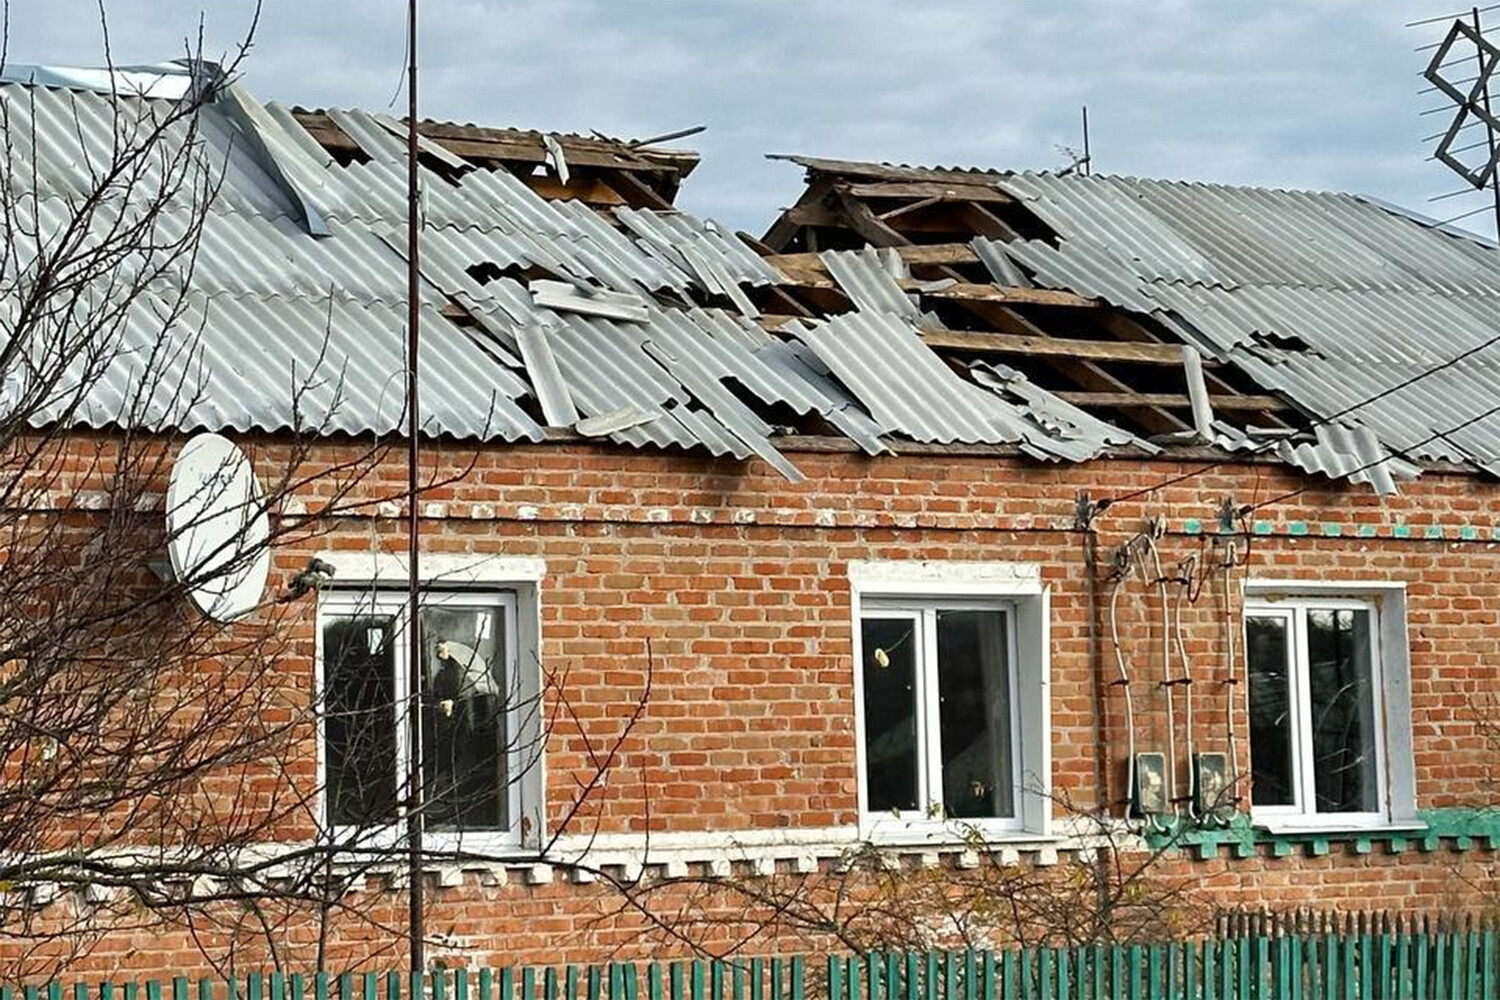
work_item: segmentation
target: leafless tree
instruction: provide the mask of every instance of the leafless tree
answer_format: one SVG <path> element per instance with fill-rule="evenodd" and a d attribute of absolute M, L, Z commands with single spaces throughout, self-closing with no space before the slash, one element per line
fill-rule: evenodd
<path fill-rule="evenodd" d="M 1186 828 L 1148 845 L 1133 822 L 1063 807 L 1074 844 L 1045 862 L 1033 848 L 1021 853 L 972 829 L 961 846 L 899 851 L 862 842 L 841 855 L 800 871 L 781 865 L 771 872 L 744 865 L 726 877 L 690 876 L 644 882 L 624 892 L 608 917 L 630 912 L 650 926 L 658 939 L 721 955 L 752 949 L 771 939 L 800 940 L 809 949 L 835 948 L 863 955 L 875 951 L 1143 942 L 1203 933 L 1211 929 L 1214 911 L 1190 875 L 1169 870 Z"/>
<path fill-rule="evenodd" d="M 353 741 L 381 738 L 369 718 L 398 714 L 390 692 L 351 706 L 313 687 L 313 677 L 285 665 L 311 661 L 308 606 L 320 577 L 280 565 L 258 608 L 229 624 L 198 612 L 191 597 L 239 578 L 267 552 L 313 551 L 316 538 L 353 522 L 390 526 L 404 492 L 378 486 L 370 475 L 400 442 L 330 434 L 339 404 L 339 366 L 326 356 L 284 389 L 295 426 L 274 435 L 242 438 L 260 481 L 260 496 L 239 512 L 247 526 L 266 514 L 266 536 L 248 544 L 242 532 L 223 552 L 174 574 L 166 568 L 168 546 L 203 523 L 165 520 L 163 498 L 175 459 L 214 378 L 203 345 L 212 319 L 193 288 L 204 232 L 222 192 L 227 162 L 199 131 L 203 112 L 236 76 L 251 39 L 214 64 L 202 59 L 201 32 L 185 54 L 192 83 L 177 97 L 148 99 L 124 92 L 114 71 L 102 102 L 75 102 L 66 128 L 82 155 L 67 178 L 46 173 L 37 87 L 6 87 L 0 105 L 0 689 L 0 976 L 10 981 L 57 972 L 86 955 L 103 936 L 184 929 L 219 967 L 233 967 L 246 940 L 259 939 L 246 961 L 324 964 L 333 927 L 349 920 L 379 925 L 381 947 L 400 952 L 404 933 L 351 887 L 375 872 L 389 878 L 405 848 L 388 838 L 378 791 L 322 785 L 315 751 L 320 727 L 343 725 Z M 492 716 L 538 719 L 499 748 L 531 765 L 552 728 L 568 719 L 562 678 L 545 678 L 546 691 L 486 690 Z M 600 776 L 581 781 L 567 822 L 584 815 L 624 736 L 588 748 Z M 448 448 L 424 476 L 424 490 L 461 479 L 469 467 L 460 449 Z M 438 768 L 427 797 L 432 809 L 450 808 L 464 771 Z M 351 802 L 353 822 L 337 832 L 325 820 L 327 799 Z M 280 951 L 290 928 L 313 928 L 313 944 L 292 957 Z M 455 711 L 439 690 L 421 709 L 436 728 Z M 433 653 L 467 666 L 461 654 L 437 648 Z"/>

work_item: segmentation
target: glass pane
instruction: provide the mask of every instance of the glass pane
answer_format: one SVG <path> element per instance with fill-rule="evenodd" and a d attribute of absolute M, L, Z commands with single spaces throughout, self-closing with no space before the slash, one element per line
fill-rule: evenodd
<path fill-rule="evenodd" d="M 1012 697 L 1005 614 L 997 610 L 940 611 L 937 616 L 938 663 L 944 812 L 949 818 L 1013 817 L 1014 801 L 1011 725 Z"/>
<path fill-rule="evenodd" d="M 918 806 L 916 699 L 916 647 L 915 620 L 909 619 L 864 618 L 862 622 L 863 673 L 867 799 L 869 811 L 916 810 Z"/>
<path fill-rule="evenodd" d="M 393 619 L 383 616 L 355 616 L 329 620 L 323 627 L 324 733 L 326 752 L 326 799 L 329 824 L 336 826 L 365 826 L 389 823 L 396 819 L 396 750 Z"/>
<path fill-rule="evenodd" d="M 422 653 L 426 689 L 423 708 L 423 789 L 429 830 L 506 829 L 511 825 L 507 807 L 509 797 L 507 705 L 511 692 L 506 689 L 504 619 L 497 608 L 433 607 L 422 609 Z"/>
<path fill-rule="evenodd" d="M 1246 616 L 1246 651 L 1249 679 L 1249 705 L 1252 777 L 1252 804 L 1260 806 L 1295 805 L 1293 738 L 1288 650 L 1287 619 L 1280 617 Z"/>
<path fill-rule="evenodd" d="M 1363 610 L 1312 610 L 1307 611 L 1307 621 L 1314 780 L 1317 812 L 1372 812 L 1378 809 L 1376 750 L 1374 739 L 1374 703 L 1371 666 L 1370 613 Z"/>

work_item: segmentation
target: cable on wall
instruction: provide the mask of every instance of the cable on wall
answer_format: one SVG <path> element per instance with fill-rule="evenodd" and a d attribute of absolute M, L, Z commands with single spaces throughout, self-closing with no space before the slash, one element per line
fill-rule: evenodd
<path fill-rule="evenodd" d="M 1143 535 L 1143 543 L 1150 561 L 1161 610 L 1161 646 L 1163 679 L 1161 684 L 1166 700 L 1167 734 L 1167 758 L 1166 779 L 1168 806 L 1174 816 L 1180 812 L 1177 777 L 1178 761 L 1176 754 L 1175 683 L 1172 671 L 1171 656 L 1172 645 L 1170 620 L 1171 616 L 1167 585 L 1169 581 L 1164 573 L 1155 537 L 1164 532 L 1164 519 L 1152 518 L 1148 532 Z"/>
<path fill-rule="evenodd" d="M 1233 612 L 1231 582 L 1237 559 L 1237 542 L 1231 538 L 1226 545 L 1226 556 L 1221 565 L 1222 595 L 1225 630 L 1225 689 L 1224 694 L 1229 762 L 1230 781 L 1236 783 L 1241 779 L 1235 721 L 1235 701 L 1239 683 L 1236 654 L 1236 621 Z"/>
<path fill-rule="evenodd" d="M 1130 803 L 1134 794 L 1136 779 L 1136 738 L 1135 719 L 1129 672 L 1119 635 L 1118 624 L 1118 608 L 1119 598 L 1131 567 L 1130 543 L 1126 543 L 1115 552 L 1115 564 L 1110 580 L 1110 596 L 1108 606 L 1109 629 L 1115 657 L 1118 677 L 1111 685 L 1120 687 L 1123 692 L 1127 741 L 1127 775 L 1125 805 L 1123 811 L 1124 818 L 1130 820 Z"/>
<path fill-rule="evenodd" d="M 1193 584 L 1199 562 L 1198 555 L 1189 556 L 1179 564 L 1176 597 L 1173 603 L 1173 637 L 1181 669 L 1180 676 L 1174 681 L 1168 681 L 1182 686 L 1185 703 L 1185 756 L 1189 778 L 1189 787 L 1186 801 L 1188 816 L 1196 822 L 1199 818 L 1196 801 L 1193 773 L 1194 749 L 1194 728 L 1193 681 L 1190 658 L 1183 637 L 1181 610 L 1184 599 L 1190 598 L 1194 590 Z M 1174 759 L 1171 766 L 1175 769 L 1178 765 Z"/>

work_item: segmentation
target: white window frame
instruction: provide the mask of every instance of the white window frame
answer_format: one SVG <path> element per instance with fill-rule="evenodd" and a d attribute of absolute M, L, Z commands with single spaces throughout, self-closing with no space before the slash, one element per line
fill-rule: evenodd
<path fill-rule="evenodd" d="M 454 831 L 425 829 L 424 845 L 433 852 L 497 854 L 515 853 L 545 843 L 545 779 L 544 728 L 540 670 L 540 589 L 546 570 L 543 560 L 436 554 L 422 557 L 423 606 L 485 607 L 498 610 L 505 616 L 507 687 L 514 703 L 507 709 L 507 730 L 512 743 L 508 765 L 508 829 Z M 403 707 L 407 694 L 406 592 L 405 561 L 386 553 L 353 553 L 321 552 L 317 558 L 334 567 L 333 583 L 319 593 L 316 630 L 315 683 L 319 698 L 324 689 L 323 626 L 330 617 L 364 614 L 390 615 L 394 620 L 396 717 L 397 816 L 393 823 L 376 828 L 327 827 L 326 775 L 327 752 L 321 724 L 317 728 L 318 822 L 324 826 L 323 838 L 359 850 L 384 850 L 404 841 L 406 782 L 409 741 Z"/>
<path fill-rule="evenodd" d="M 1294 721 L 1291 736 L 1295 804 L 1251 807 L 1252 821 L 1275 832 L 1315 832 L 1422 826 L 1416 815 L 1412 745 L 1409 648 L 1406 630 L 1406 599 L 1404 583 L 1366 583 L 1259 580 L 1246 583 L 1241 628 L 1250 617 L 1276 617 L 1287 623 L 1289 693 Z M 1363 610 L 1371 615 L 1371 683 L 1376 775 L 1377 809 L 1365 812 L 1317 813 L 1311 743 L 1312 738 L 1307 620 L 1309 610 Z M 1248 712 L 1249 687 L 1247 683 L 1245 707 Z"/>
<path fill-rule="evenodd" d="M 878 842 L 917 843 L 964 843 L 974 832 L 991 841 L 1048 839 L 1052 838 L 1050 718 L 1050 637 L 1048 588 L 1043 585 L 1037 563 L 855 560 L 849 564 L 853 626 L 852 631 L 859 828 L 861 838 Z M 935 612 L 947 610 L 998 609 L 1005 611 L 1012 698 L 1011 724 L 1014 816 L 1005 818 L 947 818 L 933 807 L 897 814 L 870 811 L 867 798 L 862 623 L 867 614 L 905 616 L 928 623 L 918 631 L 924 649 L 917 661 L 919 676 L 917 699 L 920 789 L 941 803 L 941 736 L 931 728 L 939 710 L 928 701 L 937 679 Z"/>

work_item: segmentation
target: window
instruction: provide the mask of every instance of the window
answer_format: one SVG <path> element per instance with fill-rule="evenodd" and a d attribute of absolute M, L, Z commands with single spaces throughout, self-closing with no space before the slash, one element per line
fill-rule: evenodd
<path fill-rule="evenodd" d="M 1404 596 L 1398 591 L 1343 594 L 1335 592 L 1285 593 L 1265 584 L 1252 586 L 1245 603 L 1245 642 L 1248 679 L 1252 813 L 1258 822 L 1291 827 L 1359 827 L 1386 824 L 1415 815 L 1411 788 L 1409 686 L 1404 627 Z"/>
<path fill-rule="evenodd" d="M 534 843 L 540 827 L 541 756 L 536 584 L 545 568 L 526 560 L 505 560 L 479 569 L 434 556 L 434 578 L 446 576 L 461 587 L 423 592 L 418 622 L 423 690 L 421 759 L 427 836 L 432 845 L 485 849 Z M 396 577 L 400 568 L 379 564 L 382 574 L 346 555 L 335 579 L 371 577 L 373 582 L 358 589 L 324 591 L 319 598 L 318 653 L 323 710 L 320 753 L 325 824 L 338 841 L 364 846 L 388 841 L 403 832 L 405 783 L 411 751 L 404 712 L 409 701 L 406 592 L 377 589 L 386 576 Z M 524 579 L 502 588 L 486 578 L 512 576 L 521 562 Z"/>
<path fill-rule="evenodd" d="M 863 612 L 862 626 L 867 808 L 873 812 L 965 818 L 1015 819 L 1016 755 L 1014 743 L 1019 731 L 1011 673 L 1009 610 L 1005 608 L 870 603 Z"/>
<path fill-rule="evenodd" d="M 953 840 L 973 829 L 996 834 L 1044 831 L 1051 810 L 1046 808 L 1045 599 L 1038 576 L 1010 564 L 922 563 L 855 563 L 850 570 L 856 596 L 856 686 L 859 709 L 860 804 L 865 832 L 879 836 Z"/>

